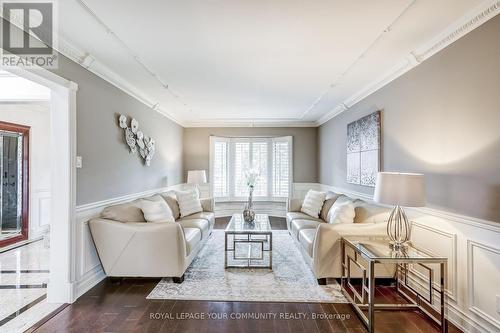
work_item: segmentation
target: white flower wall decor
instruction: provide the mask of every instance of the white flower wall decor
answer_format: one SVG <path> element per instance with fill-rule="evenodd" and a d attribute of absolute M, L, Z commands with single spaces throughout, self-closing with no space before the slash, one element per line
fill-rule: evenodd
<path fill-rule="evenodd" d="M 119 115 L 119 126 L 124 130 L 125 136 L 125 140 L 130 150 L 130 154 L 135 154 L 138 150 L 140 155 L 144 161 L 146 166 L 150 166 L 153 157 L 155 153 L 155 141 L 152 137 L 147 136 L 141 131 L 139 129 L 139 123 L 135 118 L 131 119 L 130 128 L 128 125 L 128 121 L 127 116 L 123 115 Z"/>

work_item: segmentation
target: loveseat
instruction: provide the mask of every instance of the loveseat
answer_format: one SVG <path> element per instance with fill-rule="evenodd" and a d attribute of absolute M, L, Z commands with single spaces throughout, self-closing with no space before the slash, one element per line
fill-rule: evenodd
<path fill-rule="evenodd" d="M 200 199 L 203 211 L 180 218 L 179 206 L 174 193 L 166 192 L 145 199 L 156 200 L 165 200 L 172 212 L 175 222 L 147 222 L 141 209 L 141 198 L 131 202 L 107 207 L 100 217 L 89 221 L 90 230 L 102 265 L 107 276 L 112 277 L 172 277 L 176 283 L 182 283 L 185 272 L 212 232 L 215 221 L 215 216 L 213 212 L 214 202 L 212 198 Z"/>
<path fill-rule="evenodd" d="M 353 236 L 360 237 L 366 236 L 387 237 L 387 222 L 390 211 L 386 208 L 358 199 L 352 198 L 346 195 L 332 192 L 328 192 L 324 203 L 318 218 L 313 217 L 301 212 L 303 199 L 288 199 L 286 219 L 288 231 L 310 266 L 319 284 L 326 284 L 326 278 L 340 278 L 342 274 L 341 263 L 341 237 Z M 353 202 L 355 213 L 353 223 L 344 223 L 336 224 L 328 223 L 330 212 L 336 206 L 349 201 Z M 394 276 L 394 267 L 390 265 L 376 265 L 375 275 L 379 278 L 390 278 Z"/>

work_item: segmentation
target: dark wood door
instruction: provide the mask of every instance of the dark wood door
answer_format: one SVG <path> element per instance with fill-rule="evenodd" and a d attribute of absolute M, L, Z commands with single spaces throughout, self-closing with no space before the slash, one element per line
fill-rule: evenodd
<path fill-rule="evenodd" d="M 0 122 L 0 230 L 0 248 L 23 240 L 28 239 L 29 221 L 29 139 L 30 127 L 4 122 Z"/>

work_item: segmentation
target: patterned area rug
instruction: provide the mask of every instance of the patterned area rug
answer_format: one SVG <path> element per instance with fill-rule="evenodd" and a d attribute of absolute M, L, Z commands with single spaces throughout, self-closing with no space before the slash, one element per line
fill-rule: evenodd
<path fill-rule="evenodd" d="M 174 284 L 171 278 L 163 278 L 146 299 L 207 300 L 226 301 L 304 302 L 341 303 L 347 302 L 340 290 L 339 284 L 335 282 L 325 286 L 319 286 L 315 277 L 291 238 L 287 231 L 273 231 L 273 270 L 240 268 L 224 269 L 224 231 L 215 229 L 212 235 L 186 272 L 183 284 Z M 248 251 L 248 246 L 236 248 L 239 256 L 244 251 Z"/>

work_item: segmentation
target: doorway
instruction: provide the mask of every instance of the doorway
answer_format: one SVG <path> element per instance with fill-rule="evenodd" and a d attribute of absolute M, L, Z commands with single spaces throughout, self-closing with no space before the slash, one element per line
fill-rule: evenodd
<path fill-rule="evenodd" d="M 0 231 L 0 248 L 9 245 L 28 239 L 29 221 L 29 147 L 30 127 L 0 121 Z"/>

